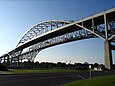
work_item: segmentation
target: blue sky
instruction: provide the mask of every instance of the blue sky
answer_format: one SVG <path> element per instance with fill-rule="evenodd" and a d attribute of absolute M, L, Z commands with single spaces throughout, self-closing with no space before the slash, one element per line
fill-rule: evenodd
<path fill-rule="evenodd" d="M 12 50 L 17 44 L 26 31 L 32 27 L 34 25 L 42 21 L 47 20 L 53 19 L 64 20 L 77 20 L 90 15 L 93 14 L 100 12 L 109 8 L 115 7 L 115 1 L 113 0 L 15 0 L 0 0 L 0 45 L 0 55 L 2 55 L 8 51 Z M 93 63 L 97 62 L 100 63 L 104 63 L 104 51 L 103 47 L 104 47 L 102 39 L 86 39 L 88 40 L 83 40 L 69 43 L 56 46 L 42 50 L 37 56 L 35 60 L 37 61 L 44 62 L 46 61 L 51 62 L 59 62 L 57 61 L 66 62 L 67 60 L 67 63 L 71 61 L 72 63 L 79 62 L 86 62 Z M 115 62 L 115 60 L 113 57 L 113 61 Z M 115 52 L 112 53 L 115 54 Z M 115 55 L 113 55 L 114 56 L 115 58 Z"/>

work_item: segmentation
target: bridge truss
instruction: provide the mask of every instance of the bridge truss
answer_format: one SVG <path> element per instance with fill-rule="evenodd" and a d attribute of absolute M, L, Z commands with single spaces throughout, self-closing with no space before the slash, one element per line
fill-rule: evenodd
<path fill-rule="evenodd" d="M 108 10 L 107 10 L 100 13 L 95 14 L 85 18 L 81 19 L 77 21 L 72 22 L 59 20 L 48 20 L 37 24 L 28 30 L 21 39 L 17 45 L 16 48 L 9 52 L 9 53 L 2 56 L 1 55 L 1 60 L 3 60 L 9 64 L 13 62 L 21 63 L 19 62 L 25 59 L 27 59 L 33 61 L 38 53 L 43 49 L 60 44 L 69 42 L 74 41 L 90 38 L 101 38 L 104 40 L 105 56 L 105 67 L 109 69 L 113 68 L 112 67 L 112 55 L 111 50 L 115 50 L 115 8 L 113 8 Z"/>

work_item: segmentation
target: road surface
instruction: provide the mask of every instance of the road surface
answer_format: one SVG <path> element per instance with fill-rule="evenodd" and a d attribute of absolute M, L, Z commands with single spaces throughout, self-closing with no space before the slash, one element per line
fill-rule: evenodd
<path fill-rule="evenodd" d="M 89 72 L 85 73 L 87 72 L 84 73 L 44 73 L 28 74 L 4 74 L 6 75 L 1 74 L 0 77 L 0 86 L 61 86 L 62 84 L 76 80 L 80 80 L 86 78 L 84 79 L 89 78 Z M 98 76 L 106 75 L 115 74 L 115 72 L 113 71 L 111 72 L 96 72 L 92 73 L 92 75 L 93 77 Z"/>

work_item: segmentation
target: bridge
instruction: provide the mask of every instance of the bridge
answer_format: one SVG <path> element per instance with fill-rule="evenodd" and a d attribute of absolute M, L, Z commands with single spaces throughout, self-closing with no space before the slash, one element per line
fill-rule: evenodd
<path fill-rule="evenodd" d="M 49 20 L 41 22 L 37 24 L 32 27 L 23 35 L 18 44 L 17 44 L 15 49 L 13 49 L 9 52 L 1 56 L 0 57 L 0 61 L 9 66 L 13 66 L 13 62 L 17 62 L 17 66 L 20 66 L 22 62 L 22 60 L 26 59 L 32 61 L 33 61 L 38 53 L 42 50 L 46 48 L 69 42 L 82 40 L 90 38 L 102 38 L 100 39 L 104 40 L 104 53 L 105 63 L 105 67 L 111 70 L 112 68 L 112 50 L 115 50 L 115 8 L 111 8 L 102 12 L 86 17 L 76 21 L 72 21 L 54 20 Z"/>

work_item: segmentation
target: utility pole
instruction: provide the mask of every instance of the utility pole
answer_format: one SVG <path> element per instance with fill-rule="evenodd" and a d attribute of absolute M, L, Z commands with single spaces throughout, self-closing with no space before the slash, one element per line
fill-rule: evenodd
<path fill-rule="evenodd" d="M 89 66 L 89 74 L 90 80 L 92 77 L 91 66 L 90 64 Z"/>

